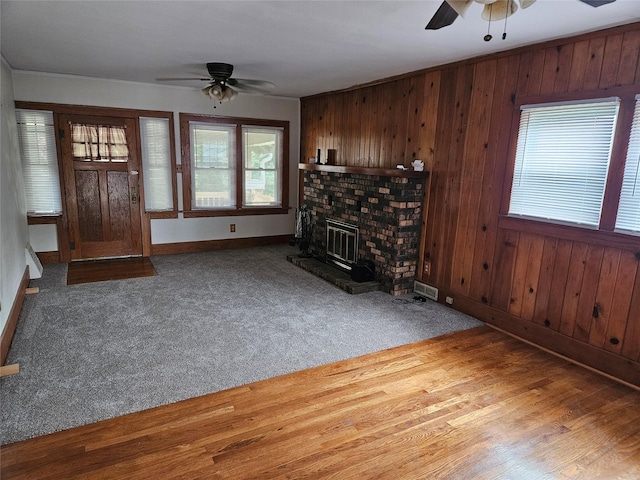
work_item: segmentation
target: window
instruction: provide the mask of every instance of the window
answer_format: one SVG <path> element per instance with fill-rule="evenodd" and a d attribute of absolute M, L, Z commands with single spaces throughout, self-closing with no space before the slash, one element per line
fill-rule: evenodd
<path fill-rule="evenodd" d="M 522 106 L 509 213 L 510 214 L 595 227 L 599 226 L 619 105 L 618 98 L 612 99 L 592 100 L 588 102 Z"/>
<path fill-rule="evenodd" d="M 235 191 L 236 168 L 235 161 L 235 127 L 231 125 L 221 125 L 198 122 L 190 122 L 189 127 L 190 133 L 192 177 L 192 208 L 197 209 L 227 208 L 236 206 Z"/>
<path fill-rule="evenodd" d="M 62 212 L 59 176 L 53 113 L 48 111 L 16 109 L 19 140 L 23 169 L 27 208 L 28 213 L 34 215 L 58 215 Z"/>
<path fill-rule="evenodd" d="M 185 216 L 199 216 L 274 213 L 286 213 L 288 160 L 287 149 L 288 122 L 203 116 L 181 114 L 181 138 L 183 153 L 183 187 Z"/>
<path fill-rule="evenodd" d="M 170 122 L 168 118 L 158 118 L 140 117 L 140 129 L 144 191 L 145 208 L 147 212 L 173 211 L 174 207 L 171 146 L 170 135 Z"/>
<path fill-rule="evenodd" d="M 126 137 L 125 127 L 117 125 L 100 125 L 78 124 L 71 124 L 72 152 L 74 159 L 90 162 L 127 162 L 129 158 L 129 150 Z"/>
<path fill-rule="evenodd" d="M 622 186 L 616 222 L 616 229 L 626 233 L 640 233 L 640 96 L 636 97 L 635 110 L 627 153 Z"/>
<path fill-rule="evenodd" d="M 281 153 L 282 135 L 282 128 L 267 128 L 243 127 L 244 167 L 245 179 L 244 184 L 243 207 L 260 206 L 281 206 L 281 183 L 282 157 Z"/>

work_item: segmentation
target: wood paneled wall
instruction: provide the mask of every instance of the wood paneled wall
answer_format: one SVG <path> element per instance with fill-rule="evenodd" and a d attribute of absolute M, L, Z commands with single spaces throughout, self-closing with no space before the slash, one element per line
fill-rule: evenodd
<path fill-rule="evenodd" d="M 573 228 L 550 228 L 543 223 L 513 221 L 504 215 L 511 180 L 518 100 L 530 99 L 534 102 L 611 96 L 617 92 L 640 93 L 640 22 L 630 25 L 424 71 L 356 89 L 302 99 L 301 159 L 315 156 L 317 149 L 337 149 L 337 164 L 392 168 L 399 164 L 409 165 L 416 157 L 432 167 L 430 203 L 425 215 L 426 235 L 422 238 L 424 254 L 421 280 L 440 289 L 442 298 L 449 294 L 454 300 L 453 306 L 533 342 L 636 385 L 640 385 L 640 238 Z"/>

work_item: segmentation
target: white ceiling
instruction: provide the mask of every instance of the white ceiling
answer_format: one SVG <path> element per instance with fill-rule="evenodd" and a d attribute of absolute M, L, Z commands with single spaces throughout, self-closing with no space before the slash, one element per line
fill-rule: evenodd
<path fill-rule="evenodd" d="M 520 9 L 507 21 L 507 40 L 501 40 L 503 21 L 491 23 L 492 42 L 483 41 L 489 23 L 480 19 L 482 5 L 472 4 L 464 18 L 458 18 L 451 26 L 435 31 L 425 31 L 425 26 L 438 8 L 442 0 L 402 1 L 133 1 L 0 0 L 1 54 L 14 70 L 76 75 L 158 84 L 157 78 L 206 76 L 205 62 L 227 62 L 235 65 L 234 77 L 267 80 L 276 84 L 273 95 L 299 97 L 339 89 L 454 61 L 612 26 L 640 21 L 640 0 L 620 0 L 595 9 L 577 0 L 539 0 L 526 10 Z M 205 82 L 177 81 L 169 84 L 202 88 Z"/>

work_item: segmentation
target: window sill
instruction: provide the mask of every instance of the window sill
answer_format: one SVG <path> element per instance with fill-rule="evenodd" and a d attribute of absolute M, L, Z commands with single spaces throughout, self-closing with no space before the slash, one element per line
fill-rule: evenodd
<path fill-rule="evenodd" d="M 145 212 L 149 217 L 151 219 L 165 219 L 178 218 L 178 212 L 176 211 L 153 211 L 149 212 Z"/>
<path fill-rule="evenodd" d="M 636 253 L 640 253 L 640 236 L 609 231 L 598 230 L 593 228 L 559 224 L 547 222 L 537 219 L 516 217 L 505 215 L 499 216 L 498 227 L 502 229 L 512 230 L 562 239 L 593 244 L 606 247 L 618 248 L 631 251 Z"/>
<path fill-rule="evenodd" d="M 244 216 L 265 215 L 273 215 L 288 214 L 290 208 L 284 207 L 266 207 L 262 208 L 251 208 L 231 209 L 209 210 L 192 210 L 183 212 L 185 218 L 212 217 Z"/>

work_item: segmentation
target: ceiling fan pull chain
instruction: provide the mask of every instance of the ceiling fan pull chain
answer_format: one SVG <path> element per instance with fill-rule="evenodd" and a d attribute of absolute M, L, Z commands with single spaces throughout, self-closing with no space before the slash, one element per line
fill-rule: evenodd
<path fill-rule="evenodd" d="M 491 4 L 489 5 L 490 15 L 489 13 L 488 29 L 487 33 L 484 37 L 484 39 L 487 43 L 488 42 L 492 39 L 492 35 L 490 33 L 490 29 L 492 16 L 492 12 L 493 4 Z"/>
<path fill-rule="evenodd" d="M 505 40 L 507 36 L 507 31 L 506 33 L 507 25 L 507 20 L 510 15 L 508 14 L 510 13 L 509 10 L 511 7 L 511 6 L 508 2 L 507 5 L 507 11 L 505 17 L 504 30 L 502 36 L 502 40 Z"/>

